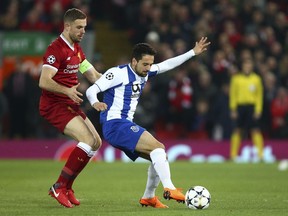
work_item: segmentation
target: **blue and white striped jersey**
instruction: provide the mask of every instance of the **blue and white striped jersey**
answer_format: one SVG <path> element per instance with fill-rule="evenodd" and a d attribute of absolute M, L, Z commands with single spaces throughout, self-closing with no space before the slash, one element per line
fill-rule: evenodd
<path fill-rule="evenodd" d="M 157 64 L 152 64 L 151 68 L 146 77 L 142 77 L 136 74 L 131 67 L 130 64 L 127 64 L 112 68 L 106 71 L 95 83 L 95 84 L 89 87 L 86 92 L 86 95 L 91 105 L 98 102 L 97 95 L 100 91 L 104 93 L 104 97 L 103 102 L 107 104 L 108 109 L 100 113 L 100 123 L 114 119 L 127 119 L 133 121 L 134 114 L 138 103 L 139 98 L 146 83 L 149 78 L 156 75 L 170 70 L 180 65 L 195 55 L 194 51 L 193 49 L 183 54 L 169 59 Z"/>
<path fill-rule="evenodd" d="M 100 113 L 100 123 L 114 119 L 127 119 L 133 122 L 134 115 L 139 98 L 146 83 L 149 77 L 155 76 L 158 72 L 158 65 L 152 65 L 151 68 L 146 77 L 142 77 L 136 74 L 131 67 L 130 64 L 127 64 L 116 67 L 114 67 L 106 71 L 99 80 L 95 83 L 103 94 L 103 102 L 107 104 L 108 109 Z"/>

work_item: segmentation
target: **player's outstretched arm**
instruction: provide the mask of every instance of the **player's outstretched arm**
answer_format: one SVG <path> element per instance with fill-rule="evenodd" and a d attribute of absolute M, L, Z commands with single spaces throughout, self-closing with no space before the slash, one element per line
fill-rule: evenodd
<path fill-rule="evenodd" d="M 177 56 L 166 60 L 160 63 L 156 64 L 156 65 L 158 68 L 158 72 L 159 74 L 170 70 L 182 64 L 191 58 L 196 55 L 198 55 L 207 50 L 208 45 L 209 47 L 210 42 L 207 42 L 207 37 L 202 37 L 200 40 L 195 43 L 195 47 L 187 52 L 183 54 Z"/>
<path fill-rule="evenodd" d="M 200 40 L 195 43 L 195 48 L 194 46 L 193 50 L 196 56 L 197 55 L 198 55 L 207 50 L 207 48 L 210 44 L 211 42 L 208 41 L 207 43 L 207 37 L 202 37 Z"/>

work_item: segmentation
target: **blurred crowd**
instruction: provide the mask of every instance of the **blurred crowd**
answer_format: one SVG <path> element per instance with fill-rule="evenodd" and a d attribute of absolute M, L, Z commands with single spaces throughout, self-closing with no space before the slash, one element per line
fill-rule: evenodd
<path fill-rule="evenodd" d="M 132 45 L 139 42 L 147 42 L 153 45 L 158 52 L 155 63 L 185 52 L 194 47 L 196 41 L 203 36 L 207 36 L 212 43 L 207 52 L 200 56 L 195 57 L 180 67 L 150 80 L 144 91 L 135 116 L 135 121 L 160 138 L 185 138 L 221 140 L 230 138 L 232 126 L 229 108 L 229 86 L 231 76 L 239 71 L 240 62 L 247 58 L 252 58 L 255 66 L 254 70 L 262 77 L 264 89 L 263 113 L 261 119 L 262 130 L 265 137 L 276 139 L 288 138 L 288 2 L 284 0 L 152 0 L 109 0 L 105 1 L 65 0 L 1 0 L 0 31 L 43 31 L 59 34 L 62 30 L 62 21 L 63 13 L 67 8 L 76 7 L 84 11 L 89 16 L 87 29 L 93 30 L 93 23 L 99 20 L 109 20 L 115 30 L 126 31 Z M 0 118 L 2 123 L 0 129 L 0 137 L 19 138 L 54 138 L 59 134 L 43 120 L 38 116 L 38 103 L 40 91 L 37 81 L 21 70 L 21 61 L 15 72 L 4 83 L 4 88 L 0 96 Z M 96 128 L 100 130 L 96 111 L 92 110 L 87 101 L 82 104 L 84 109 L 88 116 L 94 121 Z M 90 60 L 99 71 L 103 72 L 113 65 L 103 65 L 100 58 Z M 89 84 L 84 82 L 82 88 L 83 93 Z M 123 53 L 124 57 L 130 53 Z"/>

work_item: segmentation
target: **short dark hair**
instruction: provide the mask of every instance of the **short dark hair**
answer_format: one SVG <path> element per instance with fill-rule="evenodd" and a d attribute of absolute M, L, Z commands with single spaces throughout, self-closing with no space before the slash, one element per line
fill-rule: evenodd
<path fill-rule="evenodd" d="M 145 43 L 139 43 L 135 45 L 132 52 L 132 59 L 134 58 L 138 61 L 143 58 L 141 57 L 144 55 L 151 55 L 155 56 L 157 53 L 155 49 L 149 44 Z"/>
<path fill-rule="evenodd" d="M 73 22 L 78 19 L 86 19 L 87 17 L 85 13 L 80 10 L 76 8 L 73 8 L 69 9 L 65 12 L 64 17 L 64 22 Z"/>

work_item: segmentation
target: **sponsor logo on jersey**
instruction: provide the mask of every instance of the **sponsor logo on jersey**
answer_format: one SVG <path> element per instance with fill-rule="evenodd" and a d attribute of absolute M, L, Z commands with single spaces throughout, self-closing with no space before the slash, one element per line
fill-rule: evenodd
<path fill-rule="evenodd" d="M 134 132 L 138 132 L 139 131 L 139 127 L 136 125 L 132 126 L 129 128 Z"/>
<path fill-rule="evenodd" d="M 135 93 L 140 92 L 141 87 L 139 83 L 135 83 L 137 84 L 133 84 L 132 87 L 132 92 Z"/>
<path fill-rule="evenodd" d="M 56 59 L 54 55 L 50 55 L 47 57 L 47 61 L 50 65 L 51 64 L 55 63 Z"/>
<path fill-rule="evenodd" d="M 137 94 L 133 94 L 132 93 L 131 98 L 139 98 L 140 97 L 140 93 L 135 93 Z"/>
<path fill-rule="evenodd" d="M 131 98 L 139 98 L 140 97 L 141 85 L 138 83 L 134 84 L 133 84 L 131 88 L 132 92 Z"/>
<path fill-rule="evenodd" d="M 64 69 L 64 73 L 71 73 L 69 74 L 73 73 L 77 73 L 79 69 L 79 64 L 75 64 L 71 65 L 68 64 L 66 67 L 66 69 Z"/>

